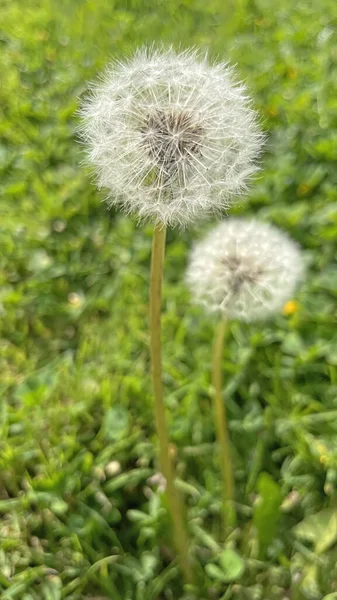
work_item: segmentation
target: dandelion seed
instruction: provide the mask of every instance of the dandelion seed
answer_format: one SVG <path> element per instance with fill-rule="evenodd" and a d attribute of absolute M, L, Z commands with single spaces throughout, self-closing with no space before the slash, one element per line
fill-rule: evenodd
<path fill-rule="evenodd" d="M 149 478 L 148 478 L 147 482 L 150 487 L 158 485 L 158 488 L 157 488 L 160 493 L 164 492 L 166 488 L 166 480 L 162 473 L 157 472 Z"/>
<path fill-rule="evenodd" d="M 66 223 L 64 221 L 60 220 L 55 220 L 52 226 L 54 231 L 55 231 L 58 233 L 60 233 L 64 231 L 66 227 Z"/>
<path fill-rule="evenodd" d="M 83 305 L 84 301 L 84 300 L 83 296 L 75 292 L 70 292 L 68 295 L 68 301 L 71 305 L 75 307 L 79 307 Z"/>
<path fill-rule="evenodd" d="M 113 477 L 121 473 L 122 469 L 120 462 L 116 460 L 111 460 L 105 467 L 105 471 L 107 476 L 109 477 Z"/>
<path fill-rule="evenodd" d="M 193 50 L 176 53 L 172 48 L 161 52 L 152 48 L 141 48 L 129 61 L 113 63 L 107 70 L 101 83 L 94 85 L 81 110 L 82 122 L 79 133 L 87 149 L 88 161 L 96 170 L 98 187 L 108 190 L 108 204 L 119 206 L 128 213 L 134 213 L 141 219 L 150 219 L 157 224 L 185 226 L 201 218 L 229 207 L 246 188 L 248 181 L 257 169 L 256 160 L 260 153 L 263 141 L 251 103 L 244 86 L 235 82 L 233 69 L 223 63 L 210 65 L 206 57 Z"/>
<path fill-rule="evenodd" d="M 273 226 L 253 220 L 239 219 L 228 219 L 213 230 L 205 240 L 196 245 L 192 252 L 186 278 L 191 291 L 193 300 L 204 305 L 208 311 L 222 313 L 227 319 L 236 318 L 246 320 L 265 319 L 268 315 L 282 310 L 287 300 L 292 296 L 297 283 L 303 272 L 303 264 L 299 247 L 284 233 Z"/>

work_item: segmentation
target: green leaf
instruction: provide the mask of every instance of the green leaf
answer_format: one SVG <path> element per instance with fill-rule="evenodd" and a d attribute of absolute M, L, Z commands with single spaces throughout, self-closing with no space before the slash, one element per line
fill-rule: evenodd
<path fill-rule="evenodd" d="M 259 497 L 254 507 L 253 521 L 258 533 L 260 544 L 261 553 L 263 556 L 268 546 L 275 537 L 278 523 L 280 516 L 280 508 L 282 500 L 282 497 L 279 485 L 274 481 L 270 475 L 266 473 L 262 473 L 259 478 L 257 484 L 259 495 Z"/>
<path fill-rule="evenodd" d="M 306 598 L 310 598 L 310 600 L 320 600 L 322 596 L 318 583 L 318 566 L 315 564 L 308 564 L 304 566 L 300 588 L 303 592 Z"/>
<path fill-rule="evenodd" d="M 142 553 L 141 558 L 142 572 L 145 580 L 149 580 L 154 577 L 158 561 L 156 557 L 151 552 L 147 552 L 147 551 Z"/>
<path fill-rule="evenodd" d="M 325 509 L 317 513 L 306 518 L 292 529 L 299 539 L 311 541 L 314 545 L 315 551 L 318 554 L 325 552 L 329 548 L 337 541 L 337 509 Z"/>
<path fill-rule="evenodd" d="M 144 521 L 149 520 L 149 515 L 146 513 L 142 511 L 135 509 L 129 509 L 126 514 L 129 520 L 133 522 L 140 522 Z"/>
<path fill-rule="evenodd" d="M 337 288 L 337 274 L 335 269 L 331 266 L 326 269 L 316 277 L 314 281 L 317 286 L 325 289 L 332 292 L 336 292 Z"/>
<path fill-rule="evenodd" d="M 103 424 L 103 429 L 105 437 L 110 441 L 114 442 L 118 441 L 123 438 L 126 434 L 128 429 L 129 417 L 128 412 L 123 406 L 117 405 L 108 410 L 105 416 Z"/>
<path fill-rule="evenodd" d="M 210 578 L 226 583 L 230 583 L 239 579 L 243 574 L 245 567 L 242 557 L 234 550 L 230 548 L 225 548 L 218 558 L 220 566 L 213 563 L 208 563 L 205 567 L 205 571 Z"/>
<path fill-rule="evenodd" d="M 294 331 L 288 333 L 285 337 L 282 345 L 282 349 L 284 353 L 292 356 L 296 356 L 301 355 L 305 348 L 303 342 L 303 341 L 298 333 Z"/>
<path fill-rule="evenodd" d="M 50 509 L 55 515 L 60 516 L 64 515 L 68 510 L 69 509 L 69 505 L 64 500 L 60 498 L 56 498 L 50 505 Z"/>
<path fill-rule="evenodd" d="M 205 570 L 208 576 L 212 579 L 213 579 L 224 582 L 224 575 L 221 568 L 213 563 L 209 563 L 205 566 Z"/>
<path fill-rule="evenodd" d="M 153 473 L 152 469 L 146 468 L 134 469 L 115 477 L 112 481 L 108 482 L 104 487 L 104 491 L 108 493 L 112 493 L 119 489 L 126 487 L 135 487 L 147 479 Z"/>
<path fill-rule="evenodd" d="M 240 555 L 234 550 L 230 548 L 226 548 L 220 555 L 218 559 L 222 569 L 224 577 L 224 581 L 229 582 L 235 581 L 239 579 L 242 575 L 245 569 L 244 561 Z"/>

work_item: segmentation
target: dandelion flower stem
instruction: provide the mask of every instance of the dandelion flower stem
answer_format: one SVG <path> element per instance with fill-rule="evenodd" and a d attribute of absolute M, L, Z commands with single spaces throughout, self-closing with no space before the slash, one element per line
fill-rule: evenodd
<path fill-rule="evenodd" d="M 212 375 L 214 390 L 213 399 L 217 441 L 219 446 L 220 459 L 222 478 L 223 504 L 223 534 L 225 540 L 229 531 L 236 524 L 236 517 L 234 503 L 234 482 L 231 458 L 226 405 L 223 399 L 222 378 L 221 360 L 223 352 L 223 347 L 227 330 L 227 324 L 225 320 L 221 320 L 218 326 L 215 337 L 213 355 L 213 368 Z"/>
<path fill-rule="evenodd" d="M 175 477 L 173 464 L 170 454 L 168 431 L 166 422 L 161 367 L 161 314 L 162 292 L 162 280 L 166 232 L 165 227 L 155 226 L 153 239 L 151 269 L 150 306 L 151 352 L 152 375 L 154 395 L 154 409 L 157 434 L 159 442 L 159 451 L 160 467 L 166 480 L 166 490 L 169 509 L 173 527 L 173 536 L 181 569 L 188 584 L 192 581 L 192 573 L 188 556 L 188 538 L 185 526 L 181 501 L 174 482 Z"/>

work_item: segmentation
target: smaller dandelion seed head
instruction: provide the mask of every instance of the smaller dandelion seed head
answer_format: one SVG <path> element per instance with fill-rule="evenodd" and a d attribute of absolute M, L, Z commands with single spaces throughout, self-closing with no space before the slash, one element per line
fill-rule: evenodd
<path fill-rule="evenodd" d="M 197 244 L 192 251 L 185 279 L 191 291 L 193 301 L 203 305 L 210 312 L 220 312 L 227 318 L 236 318 L 248 321 L 265 318 L 271 314 L 281 311 L 285 302 L 291 298 L 297 284 L 303 273 L 303 262 L 299 246 L 283 232 L 271 225 L 254 220 L 231 218 L 220 224 L 202 241 Z"/>
<path fill-rule="evenodd" d="M 245 189 L 250 178 L 257 170 L 257 159 L 261 151 L 263 140 L 256 115 L 243 85 L 236 82 L 233 70 L 226 63 L 210 64 L 206 56 L 193 50 L 177 52 L 172 48 L 160 51 L 152 47 L 139 49 L 131 59 L 110 64 L 100 83 L 92 86 L 91 92 L 84 101 L 80 112 L 82 119 L 79 132 L 87 151 L 88 162 L 94 167 L 99 187 L 108 190 L 108 203 L 121 206 L 123 210 L 164 225 L 185 226 L 215 212 L 228 208 Z"/>

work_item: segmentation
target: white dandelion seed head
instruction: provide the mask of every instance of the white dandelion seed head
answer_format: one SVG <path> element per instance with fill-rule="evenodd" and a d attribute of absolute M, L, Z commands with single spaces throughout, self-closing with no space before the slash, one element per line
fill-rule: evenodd
<path fill-rule="evenodd" d="M 131 59 L 125 62 L 114 62 L 107 70 L 101 82 L 93 86 L 90 95 L 84 102 L 80 111 L 82 120 L 79 131 L 86 148 L 89 163 L 94 166 L 99 187 L 108 190 L 108 202 L 112 205 L 119 205 L 128 213 L 134 213 L 142 220 L 150 219 L 155 222 L 173 226 L 190 224 L 201 218 L 229 207 L 235 197 L 244 191 L 250 178 L 257 170 L 256 160 L 263 146 L 263 137 L 244 85 L 235 82 L 232 68 L 223 63 L 210 65 L 206 57 L 193 50 L 176 53 L 173 48 L 163 51 L 152 48 L 140 48 Z"/>
<path fill-rule="evenodd" d="M 230 319 L 235 318 L 247 321 L 263 319 L 281 310 L 285 302 L 292 296 L 296 286 L 303 273 L 303 262 L 299 246 L 283 232 L 271 225 L 254 220 L 232 218 L 223 222 L 210 232 L 204 240 L 196 244 L 191 254 L 186 276 L 186 280 L 191 292 L 193 301 L 203 305 L 210 312 L 218 312 Z"/>

